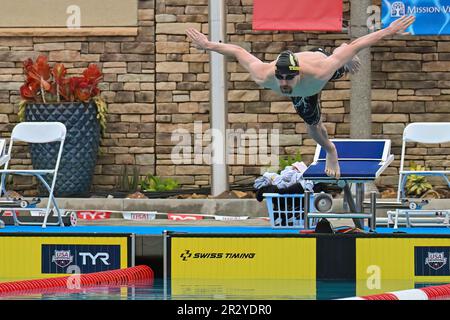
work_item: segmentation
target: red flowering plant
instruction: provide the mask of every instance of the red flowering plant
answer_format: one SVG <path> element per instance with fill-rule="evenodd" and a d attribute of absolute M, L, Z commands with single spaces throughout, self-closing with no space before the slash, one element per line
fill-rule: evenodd
<path fill-rule="evenodd" d="M 100 91 L 98 87 L 103 75 L 95 64 L 90 64 L 83 72 L 82 76 L 77 76 L 67 77 L 67 70 L 63 63 L 58 63 L 51 67 L 46 56 L 41 55 L 34 61 L 30 58 L 24 61 L 23 67 L 25 78 L 25 82 L 20 88 L 20 94 L 23 100 L 19 104 L 19 121 L 25 120 L 25 111 L 27 103 L 45 103 L 81 102 L 86 103 L 93 100 L 97 107 L 97 116 L 103 133 L 106 128 L 106 119 L 107 107 L 106 103 L 100 96 Z"/>

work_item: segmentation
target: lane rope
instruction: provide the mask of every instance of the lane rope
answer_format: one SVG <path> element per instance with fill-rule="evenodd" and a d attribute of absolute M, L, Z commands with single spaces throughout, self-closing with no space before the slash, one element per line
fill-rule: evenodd
<path fill-rule="evenodd" d="M 398 291 L 372 295 L 357 297 L 344 298 L 338 300 L 441 300 L 450 298 L 450 284 L 445 284 L 447 285 L 432 286 L 418 289 L 414 289 Z"/>
<path fill-rule="evenodd" d="M 153 285 L 154 274 L 152 269 L 145 265 L 138 266 L 122 269 L 84 274 L 76 274 L 69 276 L 53 278 L 40 279 L 6 282 L 0 283 L 0 295 L 17 294 L 37 293 L 53 289 L 55 289 L 60 292 L 70 292 L 88 287 L 97 286 L 116 286 L 134 284 L 140 284 Z"/>

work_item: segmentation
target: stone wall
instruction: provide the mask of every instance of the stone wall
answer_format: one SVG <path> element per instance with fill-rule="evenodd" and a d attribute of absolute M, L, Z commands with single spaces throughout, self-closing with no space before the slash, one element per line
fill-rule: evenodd
<path fill-rule="evenodd" d="M 381 185 L 397 185 L 402 133 L 407 123 L 423 121 L 450 121 L 449 95 L 450 37 L 417 37 L 407 36 L 385 40 L 372 48 L 372 89 L 372 126 L 373 138 L 391 138 L 396 159 L 377 182 Z M 168 135 L 159 130 L 170 131 L 179 125 L 192 130 L 192 121 L 206 119 L 209 105 L 208 78 L 208 55 L 185 45 L 183 32 L 186 27 L 194 27 L 208 33 L 207 1 L 197 0 L 188 1 L 167 0 L 156 5 L 156 31 L 157 83 L 172 78 L 183 79 L 183 82 L 173 82 L 166 87 L 173 92 L 156 93 L 157 119 L 163 111 L 167 116 L 167 125 L 157 123 L 157 154 L 156 167 L 157 173 L 180 177 L 184 173 L 189 174 L 187 184 L 206 185 L 209 171 L 208 166 L 172 166 L 167 158 L 172 145 L 168 139 Z M 316 143 L 307 135 L 305 126 L 287 98 L 281 97 L 268 90 L 263 90 L 251 81 L 247 72 L 232 59 L 228 59 L 228 76 L 229 124 L 232 129 L 280 129 L 280 153 L 294 155 L 299 151 L 306 162 L 312 161 Z M 252 30 L 252 0 L 227 0 L 227 26 L 228 42 L 242 46 L 262 60 L 271 61 L 283 50 L 301 51 L 319 46 L 331 51 L 342 43 L 350 40 L 346 33 L 258 32 Z M 348 138 L 350 134 L 350 80 L 346 79 L 329 83 L 322 94 L 323 120 L 330 136 L 337 138 Z M 450 144 L 438 147 L 410 144 L 409 158 L 419 164 L 425 164 L 435 170 L 450 168 Z M 249 182 L 265 166 L 251 165 L 230 165 L 230 182 L 243 181 Z M 349 19 L 349 1 L 344 1 L 344 21 Z M 181 41 L 175 49 L 175 45 L 164 43 L 164 41 Z M 175 65 L 164 65 L 159 62 L 174 61 Z M 374 5 L 380 5 L 380 1 L 374 1 Z"/>
<path fill-rule="evenodd" d="M 177 179 L 185 188 L 208 185 L 210 181 L 210 165 L 192 160 L 190 164 L 174 164 L 170 157 L 177 142 L 172 139 L 173 130 L 183 129 L 190 133 L 193 145 L 196 121 L 201 121 L 202 132 L 209 128 L 209 54 L 190 47 L 184 32 L 187 27 L 193 27 L 208 33 L 208 0 L 139 0 L 139 23 L 137 36 L 33 37 L 0 37 L 0 130 L 6 138 L 17 121 L 18 90 L 23 79 L 21 67 L 22 59 L 42 53 L 48 54 L 51 62 L 64 62 L 75 75 L 90 63 L 99 63 L 105 75 L 101 88 L 109 105 L 108 128 L 102 144 L 93 184 L 93 191 L 114 190 L 123 165 L 132 164 L 139 166 L 141 176 L 149 173 Z M 386 40 L 373 47 L 372 76 L 372 123 L 373 138 L 391 138 L 396 159 L 379 181 L 379 185 L 396 185 L 403 128 L 410 122 L 425 121 L 450 121 L 450 37 L 415 37 L 407 36 Z M 251 81 L 247 72 L 233 60 L 228 59 L 228 73 L 229 127 L 235 130 L 280 130 L 281 155 L 301 153 L 305 163 L 312 160 L 316 143 L 307 135 L 305 126 L 288 100 L 258 86 Z M 252 0 L 227 0 L 227 42 L 240 45 L 264 61 L 274 60 L 281 50 L 302 51 L 317 46 L 330 50 L 350 40 L 346 33 L 258 32 L 252 31 Z M 345 79 L 328 84 L 322 95 L 323 120 L 331 137 L 349 138 L 350 118 L 349 112 L 350 80 Z M 409 158 L 437 170 L 450 168 L 450 144 L 439 148 L 428 146 L 413 146 Z M 230 165 L 230 183 L 251 183 L 265 165 L 248 162 Z M 31 165 L 25 148 L 19 152 L 22 160 L 14 165 Z M 18 179 L 14 181 L 22 188 L 33 189 L 31 181 Z M 344 0 L 344 18 L 349 19 L 349 2 Z M 247 147 L 246 160 L 250 160 L 252 151 Z M 203 141 L 202 145 L 206 147 L 209 141 Z"/>

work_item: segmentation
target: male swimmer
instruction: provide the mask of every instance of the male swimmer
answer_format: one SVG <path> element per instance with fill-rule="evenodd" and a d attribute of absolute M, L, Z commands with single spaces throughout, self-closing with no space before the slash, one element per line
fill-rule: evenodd
<path fill-rule="evenodd" d="M 308 132 L 315 141 L 327 152 L 325 173 L 329 176 L 336 179 L 340 179 L 340 171 L 337 152 L 335 146 L 329 139 L 326 129 L 321 120 L 321 112 L 319 94 L 328 81 L 341 78 L 347 73 L 354 74 L 359 71 L 360 61 L 357 56 L 358 52 L 373 45 L 387 37 L 399 34 L 408 34 L 404 31 L 416 20 L 414 16 L 403 16 L 392 23 L 386 28 L 361 37 L 348 44 L 344 43 L 330 54 L 319 48 L 310 51 L 294 53 L 290 51 L 283 51 L 274 62 L 264 63 L 241 47 L 233 44 L 227 44 L 209 41 L 205 35 L 192 28 L 186 30 L 187 36 L 191 39 L 193 46 L 199 49 L 214 51 L 227 56 L 235 57 L 238 61 L 250 74 L 253 80 L 262 87 L 270 89 L 284 96 L 290 97 L 298 114 L 305 121 Z"/>

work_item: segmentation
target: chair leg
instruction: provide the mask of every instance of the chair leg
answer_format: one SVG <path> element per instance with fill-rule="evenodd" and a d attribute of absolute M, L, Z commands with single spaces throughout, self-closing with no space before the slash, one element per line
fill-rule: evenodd
<path fill-rule="evenodd" d="M 48 219 L 49 211 L 49 207 L 47 207 L 44 217 L 44 222 L 43 220 L 42 228 L 46 228 L 47 221 Z"/>
<path fill-rule="evenodd" d="M 394 225 L 394 229 L 398 229 L 398 223 L 399 215 L 398 208 L 395 213 L 395 216 L 394 221 L 395 221 Z"/>
<path fill-rule="evenodd" d="M 450 181 L 445 173 L 444 175 L 443 173 L 443 178 L 445 179 L 447 183 L 449 188 L 450 188 Z"/>
<path fill-rule="evenodd" d="M 57 212 L 58 220 L 59 225 L 63 227 L 64 225 L 59 207 L 58 207 L 55 199 L 54 198 L 53 194 L 50 194 L 49 197 L 47 206 L 43 223 L 42 228 L 46 228 L 47 220 L 48 222 L 48 217 L 54 209 Z M 50 207 L 52 203 L 54 207 L 50 208 Z"/>
<path fill-rule="evenodd" d="M 6 175 L 4 172 L 1 176 L 0 187 L 0 196 L 5 195 L 6 193 Z"/>
<path fill-rule="evenodd" d="M 59 226 L 64 226 L 63 220 L 62 219 L 61 212 L 56 201 L 55 197 L 53 196 L 51 197 L 51 201 L 53 204 L 53 210 L 56 210 L 58 217 L 58 223 L 61 225 Z M 49 203 L 50 201 L 50 196 L 49 198 Z"/>
<path fill-rule="evenodd" d="M 16 210 L 12 209 L 11 211 L 12 213 L 14 224 L 15 226 L 19 226 L 20 224 L 20 222 L 18 218 L 17 219 L 17 214 Z"/>
<path fill-rule="evenodd" d="M 408 175 L 406 174 L 404 175 L 403 176 L 401 180 L 400 192 L 400 196 L 399 201 L 400 201 L 406 198 L 405 189 L 405 187 Z"/>
<path fill-rule="evenodd" d="M 36 175 L 36 176 L 46 188 L 49 193 L 47 208 L 44 220 L 42 227 L 45 228 L 47 223 L 48 217 L 50 213 L 50 205 L 53 204 L 53 208 L 52 209 L 56 210 L 58 217 L 58 222 L 60 226 L 64 226 L 64 225 L 60 211 L 55 198 L 53 194 L 54 190 L 53 188 L 54 186 L 54 180 L 52 183 L 52 187 L 50 187 L 50 186 L 41 175 Z"/>
<path fill-rule="evenodd" d="M 8 174 L 4 173 L 1 175 L 0 188 L 0 196 L 6 195 L 6 179 L 7 175 Z M 20 222 L 18 218 L 17 217 L 17 212 L 12 207 L 11 211 L 15 227 L 20 225 Z"/>

